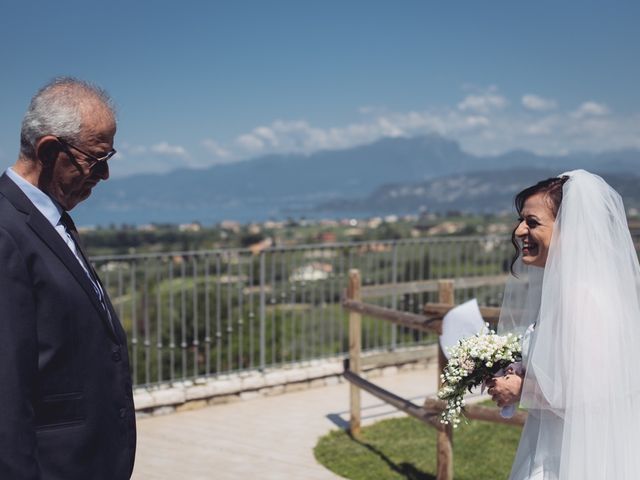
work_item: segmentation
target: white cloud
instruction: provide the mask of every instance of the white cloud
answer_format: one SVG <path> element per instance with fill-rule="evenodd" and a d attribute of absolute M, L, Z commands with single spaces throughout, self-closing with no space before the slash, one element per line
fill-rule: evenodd
<path fill-rule="evenodd" d="M 385 137 L 407 137 L 434 133 L 459 142 L 463 149 L 475 154 L 497 154 L 514 149 L 525 149 L 541 154 L 563 154 L 573 151 L 598 151 L 633 147 L 640 148 L 640 114 L 617 114 L 601 103 L 586 101 L 573 111 L 560 109 L 554 100 L 531 94 L 522 95 L 519 100 L 524 108 L 512 108 L 510 102 L 494 86 L 484 91 L 468 93 L 462 101 L 444 107 L 398 112 L 376 107 L 360 109 L 363 116 L 351 123 L 331 126 L 319 126 L 300 119 L 289 120 L 279 119 L 238 134 L 228 142 L 206 139 L 201 141 L 199 155 L 196 149 L 161 142 L 152 146 L 123 145 L 121 149 L 123 154 L 114 164 L 130 173 L 134 171 L 167 171 L 178 168 L 207 166 L 235 161 L 272 153 L 297 153 L 308 154 L 321 150 L 344 149 L 373 142 Z"/>
<path fill-rule="evenodd" d="M 556 128 L 561 128 L 558 116 L 548 116 L 543 118 L 529 123 L 524 126 L 524 132 L 528 135 L 539 136 L 548 135 L 552 133 Z"/>
<path fill-rule="evenodd" d="M 530 110 L 537 111 L 547 111 L 555 109 L 557 105 L 556 101 L 552 99 L 548 99 L 534 94 L 524 94 L 521 100 L 522 104 L 525 108 Z"/>
<path fill-rule="evenodd" d="M 278 152 L 310 153 L 318 150 L 348 148 L 353 146 L 372 142 L 384 137 L 397 137 L 418 135 L 428 133 L 437 133 L 447 136 L 454 136 L 459 133 L 473 131 L 488 127 L 492 121 L 484 115 L 462 113 L 456 110 L 446 110 L 434 112 L 427 111 L 423 112 L 414 111 L 399 113 L 387 113 L 375 116 L 362 122 L 349 124 L 344 126 L 324 128 L 315 127 L 304 121 L 289 121 L 277 120 L 270 124 L 257 127 L 250 132 L 237 136 L 234 143 L 246 155 L 255 155 Z"/>
<path fill-rule="evenodd" d="M 227 149 L 222 147 L 218 142 L 212 139 L 205 139 L 201 143 L 204 148 L 216 158 L 222 160 L 229 160 L 232 156 L 231 152 Z"/>
<path fill-rule="evenodd" d="M 607 106 L 593 101 L 586 101 L 575 111 L 561 111 L 555 100 L 531 94 L 521 95 L 520 100 L 525 109 L 509 108 L 510 102 L 493 86 L 483 91 L 471 93 L 454 106 L 395 113 L 381 108 L 360 110 L 367 115 L 360 121 L 340 126 L 319 127 L 302 120 L 276 120 L 270 124 L 258 126 L 249 132 L 237 136 L 232 147 L 228 147 L 235 159 L 271 153 L 310 153 L 320 150 L 347 148 L 373 142 L 384 137 L 414 136 L 435 133 L 460 142 L 464 149 L 474 154 L 497 154 L 514 149 L 526 149 L 542 154 L 563 154 L 569 151 L 598 151 L 631 147 L 640 148 L 640 123 L 636 114 L 634 118 L 612 114 Z"/>
<path fill-rule="evenodd" d="M 305 121 L 290 121 L 276 120 L 272 124 L 256 127 L 251 132 L 239 135 L 234 142 L 241 148 L 250 153 L 279 151 L 294 152 L 308 152 L 328 148 L 340 148 L 344 146 L 350 146 L 350 142 L 343 140 L 344 133 L 343 129 L 337 128 L 323 129 L 311 126 Z M 357 126 L 355 130 L 350 125 L 345 128 L 350 132 L 347 136 L 359 136 L 362 132 L 358 133 Z"/>
<path fill-rule="evenodd" d="M 263 141 L 259 138 L 253 134 L 244 134 L 237 137 L 236 142 L 240 147 L 249 152 L 257 152 L 263 149 L 265 145 Z"/>
<path fill-rule="evenodd" d="M 158 143 L 150 146 L 144 145 L 134 145 L 124 142 L 118 146 L 118 153 L 110 162 L 111 170 L 111 174 L 115 177 L 148 172 L 159 173 L 163 173 L 186 167 L 193 168 L 203 167 L 207 166 L 208 162 L 204 163 L 200 160 L 194 159 L 185 147 L 178 145 L 173 145 L 166 141 L 162 141 Z"/>
<path fill-rule="evenodd" d="M 588 101 L 581 104 L 579 108 L 572 114 L 574 117 L 579 119 L 591 116 L 601 116 L 608 115 L 610 111 L 607 105 L 593 101 Z"/>
<path fill-rule="evenodd" d="M 490 121 L 487 117 L 478 115 L 474 115 L 476 116 L 469 116 L 465 117 L 465 122 L 468 126 L 472 128 L 479 127 L 486 127 L 490 125 Z"/>
<path fill-rule="evenodd" d="M 116 145 L 117 150 L 117 154 L 114 156 L 112 161 L 122 160 L 132 156 L 134 157 L 146 154 L 149 150 L 148 147 L 141 145 L 132 145 L 126 142 L 121 144 Z"/>
<path fill-rule="evenodd" d="M 150 147 L 149 150 L 152 153 L 159 155 L 178 158 L 186 159 L 190 159 L 190 156 L 188 152 L 184 147 L 177 145 L 170 145 L 167 141 L 163 141 Z"/>
<path fill-rule="evenodd" d="M 469 111 L 483 114 L 487 114 L 493 111 L 503 109 L 509 104 L 505 97 L 498 93 L 496 87 L 491 87 L 487 90 L 480 93 L 467 95 L 458 105 L 458 109 L 462 111 Z"/>

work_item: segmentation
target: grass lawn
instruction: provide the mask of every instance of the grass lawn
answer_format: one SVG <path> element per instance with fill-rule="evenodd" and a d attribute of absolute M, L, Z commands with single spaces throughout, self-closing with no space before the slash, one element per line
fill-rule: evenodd
<path fill-rule="evenodd" d="M 415 419 L 408 417 L 384 420 L 363 429 L 361 440 L 354 440 L 344 431 L 333 431 L 320 438 L 314 450 L 314 454 L 320 463 L 340 476 L 350 479 L 373 479 L 377 480 L 396 479 L 427 480 L 436 479 L 436 431 Z M 463 422 L 454 432 L 454 479 L 459 480 L 500 480 L 508 477 L 519 439 L 521 428 L 476 421 L 467 424 Z"/>

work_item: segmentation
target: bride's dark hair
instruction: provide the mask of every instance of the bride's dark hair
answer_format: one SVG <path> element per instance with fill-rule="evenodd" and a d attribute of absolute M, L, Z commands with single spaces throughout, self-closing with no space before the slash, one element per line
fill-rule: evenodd
<path fill-rule="evenodd" d="M 554 177 L 543 180 L 532 186 L 528 187 L 517 194 L 514 201 L 516 210 L 520 216 L 527 198 L 539 193 L 543 193 L 549 201 L 549 205 L 555 219 L 559 210 L 562 199 L 563 191 L 562 187 L 569 178 L 568 176 L 563 176 L 559 177 Z M 518 227 L 518 222 L 512 232 L 511 241 L 515 249 L 515 253 L 510 266 L 511 273 L 515 275 L 513 268 L 517 260 L 521 253 L 521 249 L 516 238 L 515 233 Z"/>

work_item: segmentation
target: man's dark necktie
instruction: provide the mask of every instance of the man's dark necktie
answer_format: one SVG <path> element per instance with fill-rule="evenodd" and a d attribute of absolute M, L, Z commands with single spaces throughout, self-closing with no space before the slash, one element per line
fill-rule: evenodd
<path fill-rule="evenodd" d="M 77 229 L 73 221 L 67 212 L 63 212 L 60 220 L 72 238 L 88 272 L 92 284 L 100 302 L 107 315 L 113 329 L 113 323 L 105 298 L 105 293 L 100 281 L 82 246 Z"/>

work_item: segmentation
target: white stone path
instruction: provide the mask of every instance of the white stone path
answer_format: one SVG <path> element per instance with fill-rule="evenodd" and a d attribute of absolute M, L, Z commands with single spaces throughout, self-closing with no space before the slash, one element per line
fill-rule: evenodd
<path fill-rule="evenodd" d="M 163 416 L 145 418 L 138 421 L 138 448 L 133 480 L 165 480 L 253 479 L 268 480 L 295 479 L 299 480 L 330 479 L 340 478 L 317 463 L 313 455 L 313 450 L 318 438 L 333 429 L 346 427 L 348 421 L 349 387 L 346 382 L 334 385 L 269 397 L 264 397 Z M 372 381 L 420 405 L 426 396 L 435 394 L 437 370 L 433 363 L 426 368 L 388 374 Z M 398 411 L 363 392 L 363 423 L 367 424 L 383 418 L 399 415 Z"/>

